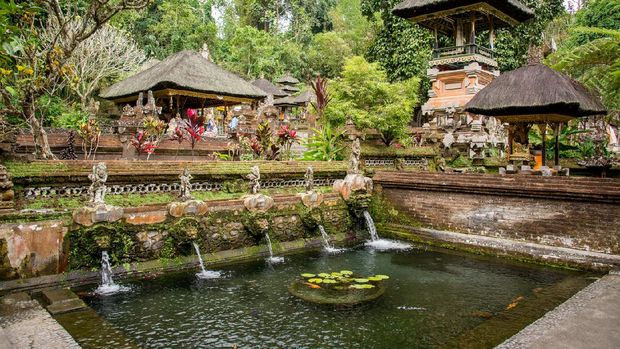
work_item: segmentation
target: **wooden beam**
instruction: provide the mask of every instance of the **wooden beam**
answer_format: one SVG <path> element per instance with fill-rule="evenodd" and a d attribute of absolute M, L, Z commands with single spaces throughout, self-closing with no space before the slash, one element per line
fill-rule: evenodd
<path fill-rule="evenodd" d="M 478 11 L 479 12 L 491 15 L 511 26 L 515 26 L 520 23 L 519 21 L 493 7 L 485 2 L 469 5 L 446 10 L 409 18 L 409 20 L 417 23 L 451 16 L 459 14 Z"/>

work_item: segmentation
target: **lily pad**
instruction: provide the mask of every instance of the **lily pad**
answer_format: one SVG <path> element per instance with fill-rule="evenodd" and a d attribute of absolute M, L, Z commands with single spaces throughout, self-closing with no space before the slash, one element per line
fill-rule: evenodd
<path fill-rule="evenodd" d="M 319 284 L 323 282 L 323 279 L 319 278 L 312 278 L 307 281 L 311 283 Z"/>
<path fill-rule="evenodd" d="M 383 280 L 386 280 L 390 278 L 389 276 L 385 275 L 377 274 L 379 275 L 376 275 L 374 276 Z"/>
<path fill-rule="evenodd" d="M 325 273 L 321 273 L 317 275 L 320 276 L 318 277 L 325 278 L 330 276 L 330 274 Z"/>
<path fill-rule="evenodd" d="M 314 274 L 308 273 L 304 273 L 300 275 L 304 278 L 313 278 L 317 276 Z"/>
<path fill-rule="evenodd" d="M 345 275 L 352 275 L 353 273 L 352 271 L 346 270 L 342 270 L 341 269 L 340 274 Z"/>
<path fill-rule="evenodd" d="M 371 276 L 373 277 L 368 277 L 368 280 L 374 282 L 379 282 L 383 280 L 383 279 L 376 276 Z"/>
<path fill-rule="evenodd" d="M 324 279 L 323 282 L 325 284 L 337 284 L 338 282 L 338 281 L 331 279 Z"/>
<path fill-rule="evenodd" d="M 359 289 L 370 289 L 375 288 L 375 286 L 370 284 L 354 284 L 349 286 L 350 288 Z"/>
<path fill-rule="evenodd" d="M 353 280 L 357 283 L 368 283 L 369 281 L 369 279 L 359 278 L 357 278 Z"/>
<path fill-rule="evenodd" d="M 342 275 L 342 274 L 337 272 L 333 272 L 332 271 L 331 276 L 336 277 L 341 277 Z"/>

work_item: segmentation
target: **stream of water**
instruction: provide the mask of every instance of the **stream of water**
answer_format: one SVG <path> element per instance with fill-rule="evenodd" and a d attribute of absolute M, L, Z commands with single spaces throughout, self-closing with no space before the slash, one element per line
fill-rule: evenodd
<path fill-rule="evenodd" d="M 372 217 L 368 211 L 364 211 L 363 213 L 366 223 L 367 228 L 369 232 L 371 239 L 366 242 L 366 246 L 370 247 L 377 250 L 405 250 L 411 248 L 411 245 L 406 243 L 394 240 L 384 239 L 379 238 L 379 237 L 374 221 Z"/>
<path fill-rule="evenodd" d="M 200 251 L 199 246 L 195 243 L 193 243 L 194 248 L 198 258 L 201 270 L 199 273 L 196 273 L 196 276 L 201 279 L 216 279 L 221 277 L 221 272 L 217 271 L 206 270 Z"/>
<path fill-rule="evenodd" d="M 284 257 L 280 257 L 274 256 L 273 252 L 272 243 L 268 233 L 265 233 L 266 239 L 268 243 L 269 257 L 267 258 L 267 262 L 271 264 L 275 264 L 284 262 Z"/>
<path fill-rule="evenodd" d="M 109 256 L 107 251 L 102 251 L 101 268 L 101 283 L 97 289 L 94 292 L 99 295 L 112 295 L 121 292 L 125 292 L 129 290 L 129 288 L 115 283 L 113 279 L 113 272 L 110 263 Z"/>

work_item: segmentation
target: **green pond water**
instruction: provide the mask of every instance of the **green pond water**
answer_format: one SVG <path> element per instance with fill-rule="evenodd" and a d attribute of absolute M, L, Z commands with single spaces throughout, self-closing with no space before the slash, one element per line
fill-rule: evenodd
<path fill-rule="evenodd" d="M 82 298 L 95 310 L 62 315 L 57 318 L 84 348 L 231 348 L 235 345 L 241 348 L 490 348 L 500 343 L 567 299 L 593 280 L 582 273 L 511 263 L 498 259 L 420 249 L 404 251 L 379 252 L 364 247 L 333 255 L 316 252 L 286 257 L 284 263 L 271 266 L 262 261 L 223 268 L 226 277 L 216 280 L 198 280 L 193 273 L 175 273 L 148 280 L 120 282 L 131 287 L 131 292 L 105 297 L 87 295 Z M 316 273 L 346 269 L 362 275 L 388 274 L 385 294 L 373 303 L 349 310 L 341 310 L 309 304 L 288 294 L 287 287 L 301 273 Z"/>

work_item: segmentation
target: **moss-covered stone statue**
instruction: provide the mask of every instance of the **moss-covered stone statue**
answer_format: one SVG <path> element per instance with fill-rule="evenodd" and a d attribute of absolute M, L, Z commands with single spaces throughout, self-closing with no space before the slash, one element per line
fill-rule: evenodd
<path fill-rule="evenodd" d="M 302 201 L 305 206 L 309 208 L 314 208 L 320 206 L 324 199 L 323 194 L 315 191 L 314 188 L 314 173 L 312 167 L 308 167 L 304 176 L 305 182 L 306 192 L 298 194 Z"/>
<path fill-rule="evenodd" d="M 372 179 L 363 175 L 360 166 L 361 147 L 359 138 L 356 138 L 353 142 L 347 175 L 344 180 L 339 180 L 335 181 L 333 187 L 334 191 L 340 193 L 343 199 L 348 200 L 354 195 L 359 193 L 364 194 L 372 193 L 373 185 Z"/>
<path fill-rule="evenodd" d="M 274 200 L 270 197 L 259 193 L 261 186 L 260 181 L 261 177 L 260 174 L 260 170 L 258 166 L 252 166 L 250 173 L 246 176 L 250 181 L 250 195 L 244 197 L 244 205 L 246 209 L 252 212 L 265 212 L 269 210 L 274 204 Z"/>
<path fill-rule="evenodd" d="M 185 216 L 201 216 L 207 213 L 208 209 L 208 205 L 203 201 L 195 199 L 191 194 L 191 179 L 193 178 L 188 168 L 185 168 L 183 172 L 179 175 L 180 183 L 178 201 L 173 202 L 167 207 L 170 215 L 177 218 Z"/>
<path fill-rule="evenodd" d="M 107 166 L 102 162 L 94 164 L 91 174 L 87 177 L 92 181 L 88 191 L 89 197 L 89 202 L 87 206 L 78 209 L 73 212 L 73 220 L 77 223 L 84 226 L 91 226 L 96 223 L 105 222 L 115 222 L 121 219 L 123 215 L 123 208 L 105 204 L 105 195 L 107 191 L 106 183 L 108 178 Z"/>

